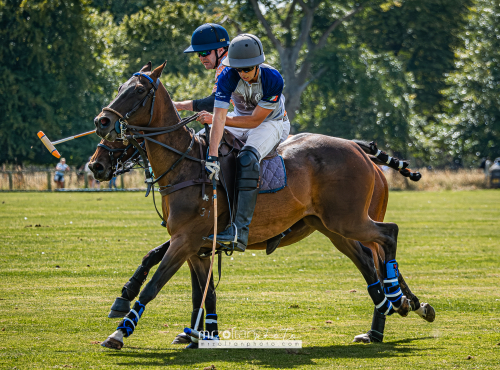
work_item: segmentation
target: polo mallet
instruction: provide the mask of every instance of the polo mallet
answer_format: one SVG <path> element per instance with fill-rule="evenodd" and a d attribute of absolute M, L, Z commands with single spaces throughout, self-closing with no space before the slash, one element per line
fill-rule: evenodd
<path fill-rule="evenodd" d="M 92 130 L 92 131 L 87 132 L 73 136 L 72 136 L 52 142 L 51 142 L 45 134 L 41 131 L 38 132 L 37 135 L 52 155 L 56 157 L 56 158 L 60 158 L 61 156 L 60 154 L 55 147 L 55 145 L 68 141 L 81 137 L 91 134 L 96 132 L 96 130 Z"/>
<path fill-rule="evenodd" d="M 184 332 L 192 337 L 196 341 L 201 338 L 201 334 L 197 330 L 198 326 L 200 322 L 203 311 L 204 304 L 208 290 L 209 285 L 212 273 L 215 255 L 216 247 L 217 225 L 217 181 L 214 174 L 212 179 L 213 189 L 214 211 L 214 233 L 211 262 L 208 274 L 208 277 L 205 288 L 195 325 L 193 329 L 189 328 L 185 328 Z"/>

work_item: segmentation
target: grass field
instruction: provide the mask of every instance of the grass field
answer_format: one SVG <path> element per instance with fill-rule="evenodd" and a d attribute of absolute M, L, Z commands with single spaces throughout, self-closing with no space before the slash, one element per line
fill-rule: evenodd
<path fill-rule="evenodd" d="M 366 291 L 365 283 L 353 264 L 318 233 L 301 242 L 266 256 L 264 252 L 248 252 L 224 259 L 222 281 L 218 289 L 219 329 L 235 329 L 302 340 L 304 348 L 297 353 L 288 353 L 284 350 L 208 350 L 188 351 L 169 343 L 189 323 L 191 308 L 189 271 L 186 265 L 147 308 L 133 336 L 125 339 L 125 348 L 117 352 L 97 345 L 115 330 L 117 321 L 107 318 L 110 306 L 147 251 L 168 239 L 153 209 L 150 199 L 136 193 L 108 194 L 0 193 L 0 368 L 73 368 L 148 369 L 152 368 L 201 369 L 214 365 L 216 369 L 313 369 L 348 368 L 395 369 L 500 369 L 500 191 L 481 190 L 457 192 L 392 192 L 386 219 L 400 225 L 398 257 L 401 270 L 412 290 L 422 301 L 431 303 L 437 311 L 436 321 L 428 324 L 412 312 L 408 318 L 392 316 L 387 320 L 384 344 L 354 344 L 352 338 L 370 328 L 373 305 Z"/>

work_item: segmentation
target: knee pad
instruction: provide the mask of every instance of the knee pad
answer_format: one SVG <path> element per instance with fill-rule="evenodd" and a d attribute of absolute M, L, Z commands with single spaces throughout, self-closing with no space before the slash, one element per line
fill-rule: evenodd
<path fill-rule="evenodd" d="M 260 162 L 259 164 L 260 155 L 256 149 L 250 146 L 244 146 L 239 154 L 237 158 L 237 186 L 239 190 L 252 190 L 257 189 L 259 183 L 260 173 Z"/>

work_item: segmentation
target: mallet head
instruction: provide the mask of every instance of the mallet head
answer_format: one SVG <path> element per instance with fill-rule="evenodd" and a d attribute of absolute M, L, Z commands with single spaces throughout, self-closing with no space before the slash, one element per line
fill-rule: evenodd
<path fill-rule="evenodd" d="M 60 154 L 55 147 L 48 138 L 43 132 L 44 131 L 39 131 L 37 134 L 37 135 L 52 155 L 56 157 L 56 158 L 60 158 L 61 156 Z"/>

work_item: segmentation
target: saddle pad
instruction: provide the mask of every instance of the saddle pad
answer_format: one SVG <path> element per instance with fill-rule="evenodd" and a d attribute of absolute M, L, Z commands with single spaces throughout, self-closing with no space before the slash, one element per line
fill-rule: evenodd
<path fill-rule="evenodd" d="M 278 155 L 268 160 L 263 160 L 261 163 L 260 179 L 259 190 L 259 194 L 264 193 L 274 193 L 284 188 L 287 184 L 287 179 L 285 166 L 283 158 L 279 155 Z"/>

